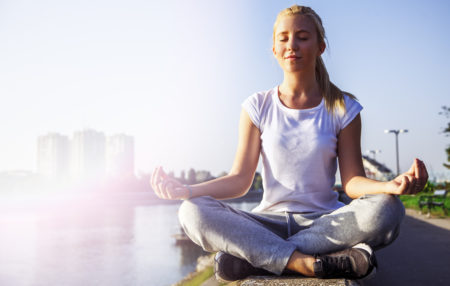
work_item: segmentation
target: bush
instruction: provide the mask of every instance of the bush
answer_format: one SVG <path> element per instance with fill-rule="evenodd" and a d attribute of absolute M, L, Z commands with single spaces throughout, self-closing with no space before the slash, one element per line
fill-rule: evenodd
<path fill-rule="evenodd" d="M 431 182 L 432 181 L 427 181 L 426 186 L 425 184 L 424 190 L 420 193 L 433 193 L 436 189 L 436 185 Z"/>

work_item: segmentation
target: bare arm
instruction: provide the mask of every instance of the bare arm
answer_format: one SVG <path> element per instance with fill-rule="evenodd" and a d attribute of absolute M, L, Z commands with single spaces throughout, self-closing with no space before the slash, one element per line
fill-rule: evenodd
<path fill-rule="evenodd" d="M 261 143 L 260 140 L 260 130 L 253 124 L 246 111 L 242 109 L 239 124 L 239 137 L 237 150 L 232 168 L 228 175 L 206 182 L 190 186 L 192 193 L 192 197 L 203 196 L 211 196 L 217 199 L 224 199 L 240 197 L 246 193 L 251 185 L 256 169 L 259 157 Z M 189 197 L 189 190 L 174 179 L 169 179 L 160 166 L 153 173 L 151 183 L 154 190 L 158 197 L 166 199 L 180 199 Z"/>
<path fill-rule="evenodd" d="M 397 194 L 413 194 L 422 190 L 428 180 L 428 176 L 425 165 L 422 161 L 415 159 L 409 171 L 400 175 L 393 180 L 387 182 L 383 182 L 366 178 L 362 161 L 360 142 L 361 134 L 361 119 L 359 113 L 353 121 L 342 130 L 338 137 L 338 154 L 342 185 L 348 196 L 352 198 L 357 198 L 366 194 L 376 194 L 380 193 Z"/>

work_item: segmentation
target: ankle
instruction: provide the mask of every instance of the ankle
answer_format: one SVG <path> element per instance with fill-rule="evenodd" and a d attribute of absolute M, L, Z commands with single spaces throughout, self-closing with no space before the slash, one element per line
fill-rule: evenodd
<path fill-rule="evenodd" d="M 286 266 L 287 269 L 301 274 L 305 276 L 309 276 L 311 277 L 315 276 L 314 269 L 313 264 L 314 266 L 315 259 L 313 256 L 307 255 L 297 251 L 294 251 L 289 260 Z"/>

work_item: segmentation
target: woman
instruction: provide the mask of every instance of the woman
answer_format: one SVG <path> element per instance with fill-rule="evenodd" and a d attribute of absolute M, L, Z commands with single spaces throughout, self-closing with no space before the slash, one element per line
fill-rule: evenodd
<path fill-rule="evenodd" d="M 362 108 L 353 95 L 341 91 L 331 83 L 321 57 L 326 47 L 324 31 L 320 17 L 310 8 L 296 5 L 280 12 L 274 25 L 273 40 L 273 53 L 284 72 L 284 80 L 280 85 L 270 90 L 253 94 L 244 101 L 239 126 L 239 142 L 233 167 L 228 175 L 211 181 L 191 186 L 185 186 L 167 176 L 160 166 L 153 173 L 151 183 L 157 195 L 165 199 L 185 199 L 179 210 L 179 219 L 188 236 L 207 251 L 217 251 L 215 267 L 216 275 L 220 280 L 231 281 L 241 279 L 251 275 L 270 272 L 279 275 L 283 273 L 295 273 L 323 278 L 335 277 L 362 278 L 370 274 L 377 267 L 373 250 L 390 244 L 397 236 L 404 213 L 403 205 L 395 195 L 416 193 L 423 189 L 428 178 L 424 163 L 416 158 L 409 171 L 388 182 L 381 182 L 366 178 L 363 166 L 360 146 L 361 122 L 359 113 Z M 250 213 L 234 209 L 218 200 L 243 196 L 251 185 L 260 153 L 263 161 L 263 178 L 264 194 L 261 204 Z M 355 200 L 346 206 L 337 200 L 337 194 L 333 189 L 338 157 L 342 184 L 348 196 Z"/>

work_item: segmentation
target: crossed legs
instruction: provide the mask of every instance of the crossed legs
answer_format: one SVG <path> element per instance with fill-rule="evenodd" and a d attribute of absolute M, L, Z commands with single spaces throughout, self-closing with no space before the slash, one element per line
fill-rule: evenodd
<path fill-rule="evenodd" d="M 255 267 L 262 268 L 279 275 L 286 269 L 292 270 L 308 276 L 314 275 L 312 265 L 315 254 L 326 254 L 351 247 L 361 242 L 365 242 L 375 249 L 383 247 L 394 241 L 399 231 L 399 226 L 404 214 L 404 208 L 400 201 L 393 195 L 368 195 L 353 201 L 348 205 L 329 213 L 292 214 L 276 213 L 253 213 L 237 210 L 225 204 L 210 197 L 199 197 L 183 202 L 179 211 L 179 220 L 187 235 L 196 243 L 209 252 L 222 251 L 250 262 Z"/>

